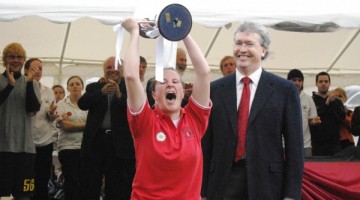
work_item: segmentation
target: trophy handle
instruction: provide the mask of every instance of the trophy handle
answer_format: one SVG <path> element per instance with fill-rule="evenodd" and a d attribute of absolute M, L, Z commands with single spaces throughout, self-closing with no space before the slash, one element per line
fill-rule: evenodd
<path fill-rule="evenodd" d="M 139 26 L 139 30 L 140 36 L 141 36 L 145 38 L 155 39 L 156 38 L 160 35 L 159 30 L 157 26 L 157 25 L 156 21 L 151 21 L 147 19 L 146 20 L 138 22 Z"/>

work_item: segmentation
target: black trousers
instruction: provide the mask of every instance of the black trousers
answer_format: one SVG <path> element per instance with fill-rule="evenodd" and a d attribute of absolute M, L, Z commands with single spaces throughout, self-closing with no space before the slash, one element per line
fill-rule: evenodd
<path fill-rule="evenodd" d="M 225 191 L 224 200 L 248 200 L 248 196 L 247 175 L 247 171 L 246 160 L 244 159 L 237 162 L 238 163 L 233 163 L 231 170 L 231 172 L 228 184 Z"/>
<path fill-rule="evenodd" d="M 122 159 L 117 156 L 115 150 L 111 135 L 111 131 L 99 130 L 95 137 L 93 153 L 89 156 L 81 157 L 81 182 L 82 200 L 97 200 L 99 199 L 103 176 L 105 179 L 105 200 L 129 200 L 131 195 L 133 178 L 135 174 L 135 159 Z"/>
<path fill-rule="evenodd" d="M 80 149 L 74 149 L 76 150 L 68 149 L 64 149 L 66 150 L 61 150 L 59 153 L 59 160 L 61 164 L 62 168 L 62 173 L 64 176 L 64 185 L 65 199 L 68 200 L 79 200 L 80 198 Z"/>
<path fill-rule="evenodd" d="M 53 143 L 52 143 L 42 147 L 36 147 L 35 162 L 35 191 L 33 199 L 36 200 L 47 200 L 49 199 L 48 192 L 48 184 L 51 174 L 52 161 Z"/>
<path fill-rule="evenodd" d="M 312 146 L 312 152 L 313 156 L 332 156 L 339 152 L 341 150 L 340 143 L 334 144 L 328 143 L 330 144 L 319 144 L 313 143 Z"/>

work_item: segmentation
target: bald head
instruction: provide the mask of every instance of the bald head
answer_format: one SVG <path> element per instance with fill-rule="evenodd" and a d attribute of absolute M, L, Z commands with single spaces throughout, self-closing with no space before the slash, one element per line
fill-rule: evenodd
<path fill-rule="evenodd" d="M 177 49 L 176 64 L 176 69 L 178 72 L 178 73 L 182 75 L 186 69 L 187 67 L 187 60 L 186 53 L 183 49 L 179 48 Z"/>
<path fill-rule="evenodd" d="M 119 69 L 117 70 L 115 70 L 115 56 L 114 58 L 113 56 L 106 59 L 103 64 L 104 76 L 106 80 L 111 79 L 117 81 L 120 79 L 121 75 L 122 66 L 119 63 Z"/>

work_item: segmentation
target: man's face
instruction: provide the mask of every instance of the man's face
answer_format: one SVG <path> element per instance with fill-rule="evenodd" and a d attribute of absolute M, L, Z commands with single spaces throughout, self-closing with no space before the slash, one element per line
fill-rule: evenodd
<path fill-rule="evenodd" d="M 25 59 L 24 55 L 18 52 L 9 52 L 5 57 L 5 63 L 4 61 L 5 66 L 9 65 L 10 72 L 18 73 L 22 73 L 21 72 Z"/>
<path fill-rule="evenodd" d="M 292 78 L 291 80 L 296 86 L 299 92 L 302 90 L 303 86 L 303 80 L 300 78 Z"/>
<path fill-rule="evenodd" d="M 234 58 L 230 58 L 226 60 L 225 60 L 222 65 L 221 69 L 223 76 L 226 76 L 236 71 L 236 64 Z"/>
<path fill-rule="evenodd" d="M 104 76 L 106 80 L 110 79 L 116 81 L 117 83 L 120 79 L 120 71 L 118 70 L 115 70 L 115 58 L 110 58 L 106 60 L 103 67 L 104 72 Z M 121 68 L 121 66 L 119 66 L 119 70 Z"/>
<path fill-rule="evenodd" d="M 176 70 L 180 73 L 182 74 L 186 69 L 187 67 L 187 60 L 185 52 L 181 51 L 179 51 L 177 52 L 176 63 Z"/>
<path fill-rule="evenodd" d="M 261 39 L 259 35 L 260 34 L 249 32 L 238 32 L 235 36 L 235 43 L 233 51 L 233 55 L 235 59 L 237 67 L 239 71 L 246 75 L 250 74 L 260 67 L 262 57 L 265 56 L 266 50 L 260 43 Z"/>
<path fill-rule="evenodd" d="M 318 79 L 316 85 L 318 89 L 318 92 L 321 94 L 325 94 L 323 95 L 327 94 L 329 89 L 330 85 L 329 77 L 326 75 L 322 75 L 318 76 Z"/>
<path fill-rule="evenodd" d="M 147 64 L 143 62 L 140 62 L 139 71 L 140 80 L 143 81 L 144 81 L 144 76 L 146 72 L 147 66 Z"/>

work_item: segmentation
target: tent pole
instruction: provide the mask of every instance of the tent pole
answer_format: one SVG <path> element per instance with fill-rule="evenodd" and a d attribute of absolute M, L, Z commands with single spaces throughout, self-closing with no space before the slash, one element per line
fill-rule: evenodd
<path fill-rule="evenodd" d="M 208 57 L 208 55 L 212 49 L 213 46 L 222 28 L 221 26 L 220 28 L 218 28 L 209 46 L 207 49 L 207 50 L 204 56 L 205 56 L 206 59 Z"/>
<path fill-rule="evenodd" d="M 346 51 L 353 42 L 356 39 L 360 32 L 360 29 L 358 29 L 349 41 L 345 46 L 340 52 L 338 55 L 333 61 L 329 67 L 326 71 L 327 72 L 329 72 L 335 65 L 341 57 Z"/>
<path fill-rule="evenodd" d="M 67 26 L 66 32 L 64 40 L 63 47 L 61 53 L 59 65 L 59 69 L 57 77 L 58 84 L 61 84 L 62 82 L 62 72 L 64 56 L 65 52 L 68 39 L 70 30 L 71 28 L 71 23 L 68 23 Z"/>

